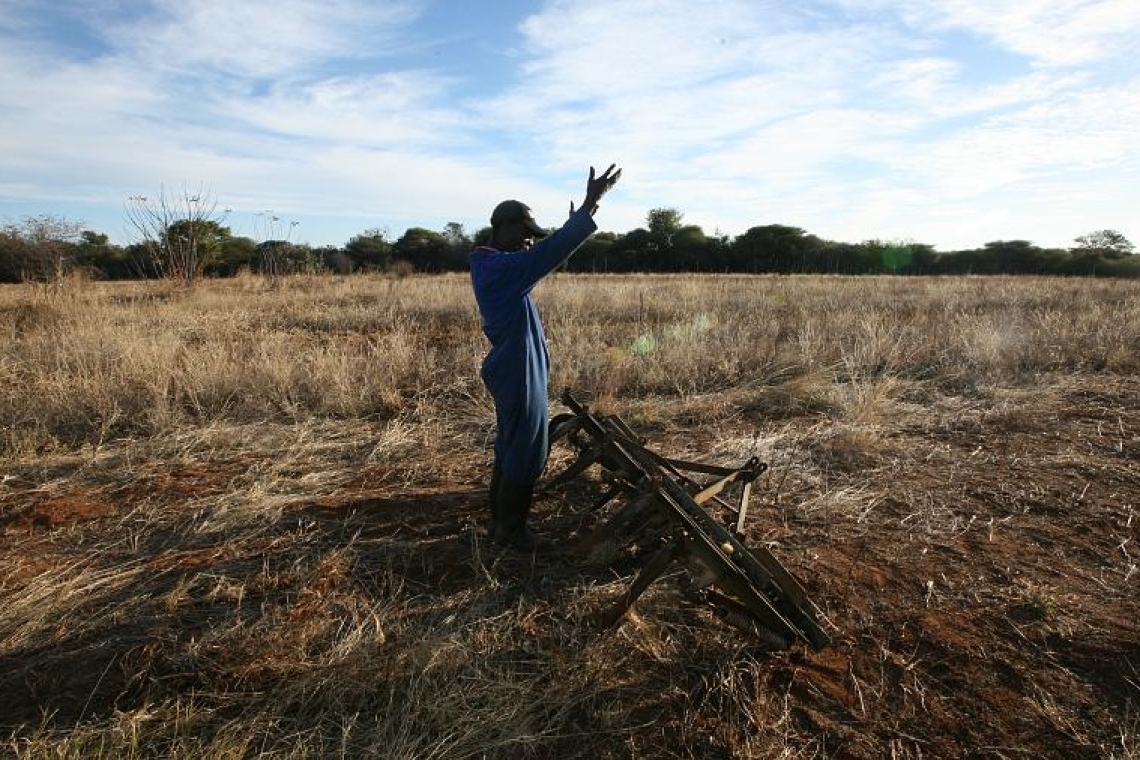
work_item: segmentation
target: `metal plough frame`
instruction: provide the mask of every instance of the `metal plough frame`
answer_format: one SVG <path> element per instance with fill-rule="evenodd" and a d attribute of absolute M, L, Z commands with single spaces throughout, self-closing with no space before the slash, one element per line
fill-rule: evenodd
<path fill-rule="evenodd" d="M 816 621 L 817 610 L 793 575 L 764 547 L 747 548 L 741 541 L 752 484 L 768 467 L 754 457 L 737 469 L 667 458 L 649 450 L 617 415 L 596 416 L 566 389 L 561 398 L 570 411 L 551 420 L 550 441 L 565 440 L 579 452 L 576 460 L 544 486 L 548 489 L 563 485 L 597 464 L 611 486 L 592 507 L 595 511 L 619 496 L 627 500 L 578 547 L 586 554 L 605 541 L 634 540 L 654 527 L 663 527 L 667 537 L 663 546 L 651 555 L 632 584 L 604 617 L 605 625 L 616 626 L 641 594 L 675 562 L 682 563 L 688 571 L 686 592 L 710 603 L 728 623 L 754 631 L 770 648 L 785 648 L 799 640 L 818 650 L 827 646 L 831 639 Z M 736 514 L 733 532 L 718 523 L 701 505 L 714 501 Z M 725 501 L 720 495 L 732 484 L 742 485 L 738 505 Z M 715 481 L 702 485 L 684 473 L 689 472 L 717 476 Z"/>

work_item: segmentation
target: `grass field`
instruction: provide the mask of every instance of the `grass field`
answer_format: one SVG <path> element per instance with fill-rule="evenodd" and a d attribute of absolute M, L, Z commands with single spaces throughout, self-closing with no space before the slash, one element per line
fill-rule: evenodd
<path fill-rule="evenodd" d="M 591 622 L 629 583 L 630 561 L 584 562 L 565 552 L 534 561 L 496 554 L 482 533 L 494 411 L 477 375 L 485 347 L 466 276 L 232 279 L 180 290 L 163 283 L 91 283 L 0 288 L 0 747 L 18 757 L 948 757 L 1140 757 L 1140 282 L 1019 278 L 899 278 L 557 275 L 536 290 L 551 342 L 554 392 L 563 387 L 621 415 L 663 453 L 734 465 L 755 454 L 772 466 L 755 490 L 747 540 L 765 544 L 805 583 L 835 641 L 830 650 L 769 652 L 685 600 L 667 580 L 653 586 L 617 632 L 604 636 Z M 538 530 L 572 545 L 584 529 L 583 502 L 574 490 L 542 496 L 535 508 Z"/>

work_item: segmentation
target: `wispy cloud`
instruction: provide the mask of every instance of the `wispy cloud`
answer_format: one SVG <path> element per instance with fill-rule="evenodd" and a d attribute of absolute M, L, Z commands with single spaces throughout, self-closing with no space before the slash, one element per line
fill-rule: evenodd
<path fill-rule="evenodd" d="M 328 0 L 319 3 L 308 0 L 253 0 L 237 3 L 221 0 L 198 0 L 189 3 L 176 0 L 157 0 L 143 14 L 96 24 L 104 39 L 128 59 L 192 76 L 215 73 L 238 79 L 245 77 L 267 77 L 304 71 L 336 59 L 378 56 L 399 41 L 398 32 L 414 20 L 418 12 L 418 4 L 396 0 L 379 4 L 362 0 Z"/>
<path fill-rule="evenodd" d="M 1125 57 L 1133 58 L 1140 26 L 1140 5 L 1132 0 L 1020 0 L 1016 3 L 995 3 L 984 0 L 892 0 L 874 5 L 896 9 L 911 27 L 930 32 L 953 29 L 961 29 L 991 40 L 1004 48 L 1028 57 L 1040 66 L 1072 66 Z"/>
<path fill-rule="evenodd" d="M 1117 58 L 1139 25 L 1125 3 L 1082 3 L 1050 12 L 1040 3 L 1020 12 L 983 16 L 990 4 L 847 3 L 848 18 L 823 24 L 815 13 L 778 13 L 756 4 L 611 4 L 587 2 L 555 3 L 521 27 L 529 38 L 531 89 L 504 95 L 503 106 L 525 114 L 535 140 L 553 160 L 579 160 L 591 151 L 623 156 L 640 181 L 634 197 L 644 206 L 662 198 L 717 226 L 738 231 L 747 224 L 784 220 L 836 235 L 871 234 L 878 224 L 921 238 L 927 218 L 941 214 L 947 203 L 975 199 L 990 206 L 993 192 L 1025 193 L 1030 187 L 1072 181 L 1072 173 L 1135 164 L 1140 143 L 1132 113 L 1137 80 L 1091 90 L 1091 71 L 1028 68 L 1002 81 L 971 81 L 964 61 L 929 54 L 945 29 L 984 30 L 990 43 L 1041 65 Z M 1049 54 L 1049 44 L 1030 41 L 1036 24 L 1043 24 L 1047 34 L 1093 53 Z M 1057 232 L 1031 217 L 1022 236 L 1045 235 L 1058 244 Z M 972 231 L 960 225 L 950 244 L 968 241 Z M 610 19 L 602 28 L 592 23 L 605 12 Z"/>

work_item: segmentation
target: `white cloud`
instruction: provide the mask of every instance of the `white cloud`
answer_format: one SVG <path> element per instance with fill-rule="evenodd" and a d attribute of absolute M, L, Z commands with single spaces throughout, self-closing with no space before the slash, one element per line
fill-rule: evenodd
<path fill-rule="evenodd" d="M 419 5 L 408 2 L 373 3 L 366 0 L 328 0 L 319 3 L 306 0 L 245 0 L 235 3 L 228 0 L 157 0 L 149 11 L 100 26 L 105 40 L 123 50 L 125 57 L 156 67 L 178 70 L 192 75 L 215 71 L 234 77 L 263 77 L 301 70 L 330 58 L 353 58 L 381 54 L 399 41 L 395 33 L 414 19 Z"/>
<path fill-rule="evenodd" d="M 1140 26 L 1140 5 L 1132 0 L 1071 1 L 1033 0 L 1002 6 L 970 0 L 957 0 L 930 6 L 930 12 L 936 24 L 947 27 L 964 27 L 980 35 L 991 37 L 1010 50 L 1027 55 L 1043 65 L 1061 66 L 1082 64 L 1122 55 L 1134 55 Z"/>
<path fill-rule="evenodd" d="M 124 17 L 121 4 L 89 0 L 84 7 L 105 50 L 80 57 L 27 38 L 34 4 L 0 0 L 0 113 L 0 196 L 119 202 L 128 195 L 167 186 L 206 184 L 228 205 L 296 214 L 340 214 L 410 225 L 455 218 L 480 226 L 487 210 L 505 196 L 523 197 L 549 225 L 581 194 L 587 165 L 614 159 L 626 174 L 598 221 L 606 229 L 626 230 L 641 224 L 649 207 L 678 206 L 690 222 L 735 234 L 755 224 L 785 222 L 834 238 L 912 237 L 947 248 L 984 243 L 978 236 L 1027 237 L 1055 245 L 1098 226 L 1125 227 L 1137 198 L 1140 71 L 1124 54 L 1140 26 L 1140 3 L 1081 0 L 994 5 L 976 0 L 840 0 L 796 5 L 748 2 L 553 0 L 506 32 L 513 71 L 488 84 L 457 63 L 430 68 L 404 54 L 424 42 L 419 3 L 326 2 L 184 3 L 162 0 Z M 1024 59 L 1024 65 L 978 76 L 979 64 L 948 42 L 950 32 L 970 34 L 976 47 Z"/>
<path fill-rule="evenodd" d="M 529 41 L 526 84 L 499 100 L 505 110 L 522 114 L 519 122 L 556 168 L 567 168 L 589 156 L 614 156 L 625 162 L 630 183 L 624 190 L 643 205 L 677 205 L 694 221 L 739 232 L 751 224 L 783 220 L 816 230 L 851 229 L 848 220 L 862 220 L 864 231 L 852 237 L 877 235 L 879 225 L 923 237 L 923 217 L 938 218 L 953 199 L 976 198 L 997 191 L 1026 193 L 1029 185 L 1071 182 L 1075 174 L 1134 160 L 1139 141 L 1130 121 L 1129 84 L 1099 95 L 1088 89 L 1091 71 L 1029 71 L 1001 81 L 973 81 L 963 61 L 921 53 L 933 49 L 937 34 L 951 27 L 972 29 L 986 24 L 981 3 L 926 4 L 903 14 L 912 27 L 901 32 L 887 17 L 853 13 L 855 23 L 818 25 L 818 18 L 742 4 L 643 3 L 618 5 L 584 0 L 553 4 L 521 26 Z M 1034 49 L 1028 37 L 1035 24 L 1046 21 L 1049 32 L 1078 45 L 1102 45 L 1104 54 L 1122 39 L 1120 28 L 1048 13 L 1038 3 L 1023 13 L 1010 11 L 989 19 L 991 37 L 1017 51 Z M 1081 8 L 1121 22 L 1129 16 L 1121 5 L 1082 3 Z M 969 244 L 969 229 L 941 227 L 943 247 Z M 895 3 L 874 3 L 881 10 L 893 10 Z M 1102 101 L 1117 100 L 1115 111 Z M 593 23 L 607 13 L 606 25 Z"/>
<path fill-rule="evenodd" d="M 310 138 L 336 143 L 347 143 L 393 149 L 401 146 L 409 148 L 432 144 L 453 145 L 462 141 L 462 120 L 455 110 L 439 106 L 455 83 L 428 72 L 404 71 L 359 77 L 341 77 L 310 83 L 287 83 L 276 87 L 264 97 L 230 96 L 216 106 L 219 112 L 250 126 L 279 134 Z"/>
<path fill-rule="evenodd" d="M 5 177 L 0 192 L 14 197 L 119 202 L 129 194 L 156 190 L 159 184 L 203 183 L 224 194 L 226 204 L 242 202 L 312 212 L 368 205 L 346 202 L 347 192 L 362 191 L 373 198 L 398 175 L 378 170 L 367 187 L 341 181 L 383 161 L 369 159 L 370 148 L 382 156 L 403 149 L 406 159 L 434 160 L 418 154 L 412 146 L 458 142 L 456 111 L 438 106 L 453 82 L 429 72 L 390 70 L 379 74 L 321 75 L 320 68 L 326 59 L 381 54 L 396 41 L 416 9 L 409 3 L 326 2 L 248 3 L 163 3 L 125 20 L 94 19 L 110 48 L 94 60 L 74 61 L 29 44 L 0 47 L 0 65 L 8 74 L 0 85 L 0 108 L 8 112 L 0 142 Z M 272 83 L 266 92 L 255 92 L 262 80 Z"/>
<path fill-rule="evenodd" d="M 848 8 L 895 11 L 910 26 L 923 31 L 963 30 L 993 41 L 1009 51 L 1023 55 L 1044 66 L 1072 66 L 1123 56 L 1133 57 L 1137 48 L 1137 36 L 1140 31 L 1140 4 L 1132 0 L 1022 0 L 1000 3 L 989 0 L 842 0 Z"/>
<path fill-rule="evenodd" d="M 716 178 L 769 175 L 771 164 L 756 161 L 766 152 L 779 160 L 788 150 L 779 144 L 757 145 L 758 136 L 789 122 L 803 123 L 804 115 L 839 108 L 882 42 L 858 27 L 812 31 L 803 27 L 811 19 L 768 12 L 752 3 L 555 3 L 522 25 L 531 56 L 522 64 L 526 75 L 518 88 L 491 102 L 491 113 L 509 113 L 515 140 L 521 132 L 534 143 L 543 161 L 563 172 L 611 156 L 622 161 L 636 184 L 625 192 L 644 191 L 646 204 L 674 184 L 700 180 L 693 168 L 716 164 Z"/>
<path fill-rule="evenodd" d="M 942 138 L 913 144 L 909 155 L 894 158 L 892 166 L 948 197 L 966 197 L 1005 188 L 1015 192 L 1037 185 L 1066 182 L 1069 175 L 1089 170 L 1140 165 L 1140 79 L 1118 87 L 1062 95 L 1000 117 L 995 117 Z"/>

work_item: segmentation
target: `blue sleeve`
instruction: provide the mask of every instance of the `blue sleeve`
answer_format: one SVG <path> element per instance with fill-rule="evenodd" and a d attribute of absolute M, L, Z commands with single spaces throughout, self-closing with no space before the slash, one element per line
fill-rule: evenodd
<path fill-rule="evenodd" d="M 511 257 L 517 269 L 516 274 L 520 292 L 524 294 L 530 291 L 541 279 L 567 260 L 570 256 L 597 228 L 592 216 L 586 209 L 578 209 L 563 226 L 548 237 L 538 242 L 524 253 Z"/>

